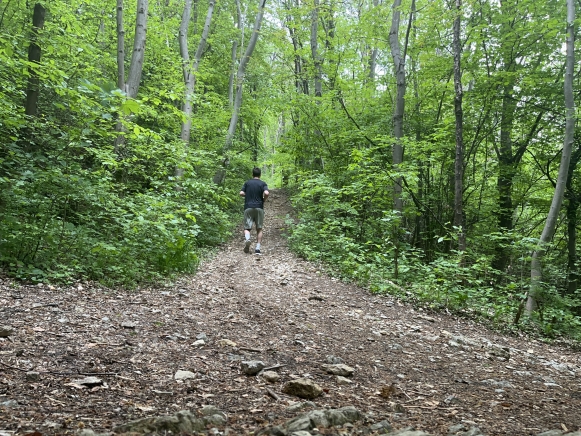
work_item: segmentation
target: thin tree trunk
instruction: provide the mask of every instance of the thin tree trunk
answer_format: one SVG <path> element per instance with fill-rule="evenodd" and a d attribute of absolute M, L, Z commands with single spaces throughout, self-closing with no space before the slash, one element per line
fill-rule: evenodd
<path fill-rule="evenodd" d="M 321 60 L 318 51 L 318 36 L 319 14 L 319 0 L 314 0 L 314 5 L 311 18 L 311 35 L 310 39 L 311 51 L 315 73 L 314 76 L 314 85 L 315 97 L 322 97 L 322 81 Z"/>
<path fill-rule="evenodd" d="M 395 140 L 392 150 L 392 164 L 395 172 L 399 172 L 399 167 L 403 162 L 403 147 L 402 143 L 403 133 L 403 121 L 405 106 L 405 93 L 406 89 L 405 70 L 405 61 L 407 46 L 409 38 L 409 33 L 415 9 L 415 0 L 412 1 L 412 11 L 410 15 L 408 30 L 406 36 L 403 55 L 401 52 L 401 48 L 399 40 L 400 13 L 401 0 L 394 0 L 392 21 L 389 38 L 391 53 L 393 60 L 396 79 L 396 85 L 397 89 L 395 110 L 393 115 L 394 133 Z M 402 180 L 401 176 L 396 176 L 394 184 L 394 210 L 400 215 L 403 210 L 403 202 L 401 197 L 402 191 Z"/>
<path fill-rule="evenodd" d="M 567 248 L 568 254 L 567 277 L 567 295 L 575 295 L 577 290 L 579 277 L 577 265 L 576 240 L 577 213 L 579 206 L 579 200 L 573 196 L 573 198 L 569 198 L 567 205 Z"/>
<path fill-rule="evenodd" d="M 125 57 L 125 51 L 123 15 L 123 0 L 117 0 L 117 58 L 118 80 L 118 88 L 125 92 L 127 98 L 136 98 L 140 83 L 142 71 L 146 38 L 146 31 L 148 11 L 148 0 L 138 0 L 137 5 L 135 34 L 134 39 L 134 46 L 127 81 L 125 79 L 125 69 L 124 65 Z M 121 156 L 121 146 L 124 144 L 125 138 L 124 134 L 125 128 L 121 117 L 116 124 L 116 130 L 118 133 L 114 144 L 116 155 Z"/>
<path fill-rule="evenodd" d="M 189 54 L 188 45 L 188 32 L 191 15 L 192 4 L 192 0 L 185 0 L 183 13 L 178 35 L 178 40 L 180 53 L 182 60 L 182 69 L 185 88 L 184 101 L 182 108 L 186 119 L 182 124 L 181 131 L 181 138 L 186 148 L 189 142 L 192 120 L 191 121 L 192 111 L 192 100 L 194 92 L 195 78 L 195 72 L 192 67 Z M 175 174 L 181 176 L 181 169 L 178 168 Z"/>
<path fill-rule="evenodd" d="M 371 51 L 370 57 L 369 60 L 369 78 L 372 85 L 375 80 L 377 64 L 377 60 L 378 50 L 375 46 Z M 379 0 L 373 0 L 373 5 L 376 9 L 379 3 Z"/>
<path fill-rule="evenodd" d="M 568 256 L 567 271 L 567 285 L 566 294 L 570 295 L 574 295 L 578 288 L 579 274 L 577 263 L 576 243 L 577 213 L 580 203 L 581 196 L 575 190 L 573 181 L 574 171 L 581 157 L 581 147 L 577 147 L 571 158 L 566 185 L 565 198 L 567 201 L 566 211 L 567 221 L 567 248 Z"/>
<path fill-rule="evenodd" d="M 234 93 L 235 73 L 237 69 L 236 66 L 238 43 L 237 38 L 232 42 L 231 59 L 231 70 L 229 80 L 229 105 L 232 110 L 234 103 Z M 236 25 L 238 30 L 240 30 L 242 26 L 242 17 L 240 5 L 240 1 L 236 0 L 236 11 L 237 17 Z"/>
<path fill-rule="evenodd" d="M 41 48 L 38 44 L 39 31 L 44 27 L 45 16 L 46 10 L 39 2 L 34 5 L 32 32 L 31 39 L 28 51 L 28 61 L 39 65 L 41 57 Z M 26 93 L 25 108 L 25 114 L 31 116 L 36 116 L 39 96 L 39 78 L 38 73 L 35 68 L 29 68 L 29 75 Z"/>
<path fill-rule="evenodd" d="M 229 159 L 228 154 L 232 147 L 237 121 L 238 123 L 240 109 L 242 102 L 242 93 L 244 77 L 248 63 L 256 45 L 260 31 L 266 0 L 260 0 L 259 7 L 256 17 L 252 33 L 248 45 L 239 65 L 236 78 L 236 92 L 232 114 L 223 150 L 224 157 L 222 167 L 216 173 L 213 178 L 214 183 L 219 184 L 223 184 L 226 174 L 226 169 L 229 164 Z"/>
<path fill-rule="evenodd" d="M 455 95 L 454 99 L 455 119 L 455 134 L 456 138 L 455 157 L 455 175 L 454 218 L 454 225 L 458 232 L 458 250 L 462 252 L 466 250 L 466 239 L 463 218 L 463 188 L 464 166 L 463 122 L 463 115 L 462 100 L 463 96 L 462 83 L 461 61 L 462 49 L 460 37 L 462 6 L 461 0 L 456 0 L 456 16 L 453 27 L 454 65 L 454 79 Z"/>
<path fill-rule="evenodd" d="M 192 5 L 192 0 L 186 0 L 179 31 L 179 44 L 182 60 L 185 91 L 183 109 L 185 120 L 182 124 L 181 131 L 181 140 L 183 141 L 186 152 L 188 150 L 191 132 L 193 107 L 193 100 L 197 73 L 202 56 L 207 44 L 207 40 L 210 28 L 215 2 L 214 0 L 210 0 L 203 30 L 194 58 L 193 63 L 190 62 L 187 39 Z M 175 173 L 176 177 L 181 177 L 183 174 L 183 168 L 177 167 Z"/>
<path fill-rule="evenodd" d="M 123 0 L 117 0 L 117 9 L 116 13 L 117 27 L 117 78 L 118 88 L 123 91 L 125 91 L 125 64 L 124 66 L 125 58 L 125 47 L 124 38 L 125 34 L 123 20 Z"/>
<path fill-rule="evenodd" d="M 127 90 L 125 80 L 125 42 L 124 37 L 125 35 L 123 17 L 123 0 L 117 0 L 116 14 L 117 28 L 117 80 L 118 88 L 126 94 L 127 94 Z M 115 127 L 115 131 L 120 133 L 116 136 L 114 146 L 115 154 L 119 156 L 121 146 L 124 142 L 124 135 L 125 129 L 120 114 Z"/>
<path fill-rule="evenodd" d="M 550 242 L 554 235 L 560 210 L 564 195 L 573 145 L 575 128 L 575 106 L 573 89 L 574 69 L 575 65 L 574 54 L 574 40 L 575 0 L 567 0 L 567 29 L 566 52 L 566 69 L 564 83 L 564 91 L 566 114 L 566 122 L 563 148 L 556 186 L 551 205 L 544 228 L 539 241 L 539 246 L 533 254 L 531 264 L 531 283 L 526 305 L 526 312 L 529 316 L 537 309 L 542 275 L 542 260 L 546 250 L 546 244 Z"/>
<path fill-rule="evenodd" d="M 137 5 L 136 23 L 135 30 L 134 44 L 127 82 L 127 95 L 131 98 L 136 98 L 139 89 L 143 67 L 144 55 L 146 39 L 146 33 L 148 13 L 148 0 L 138 0 Z"/>

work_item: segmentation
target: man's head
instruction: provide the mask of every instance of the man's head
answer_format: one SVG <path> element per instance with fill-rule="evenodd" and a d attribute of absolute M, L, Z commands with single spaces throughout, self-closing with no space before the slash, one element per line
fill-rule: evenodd
<path fill-rule="evenodd" d="M 254 178 L 255 177 L 260 177 L 261 175 L 261 169 L 257 167 L 254 167 L 252 173 Z"/>

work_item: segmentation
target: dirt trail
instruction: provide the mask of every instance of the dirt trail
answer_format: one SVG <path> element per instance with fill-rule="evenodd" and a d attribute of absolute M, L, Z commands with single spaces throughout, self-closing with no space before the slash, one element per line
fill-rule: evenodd
<path fill-rule="evenodd" d="M 84 284 L 69 288 L 12 285 L 6 280 L 0 283 L 0 324 L 15 329 L 7 338 L 0 338 L 0 434 L 25 434 L 36 430 L 44 434 L 73 434 L 83 427 L 109 432 L 114 426 L 144 416 L 170 414 L 183 409 L 196 410 L 209 403 L 227 413 L 229 434 L 246 434 L 272 423 L 281 423 L 297 414 L 285 410 L 292 401 L 300 401 L 281 392 L 284 383 L 296 377 L 310 377 L 325 390 L 315 401 L 317 408 L 355 406 L 375 422 L 387 419 L 396 428 L 412 426 L 436 435 L 445 435 L 453 424 L 479 427 L 485 435 L 535 435 L 547 429 L 577 430 L 581 429 L 581 354 L 525 339 L 503 337 L 480 326 L 451 316 L 419 312 L 386 296 L 375 296 L 360 288 L 325 276 L 314 264 L 300 260 L 288 251 L 283 235 L 285 215 L 290 212 L 288 198 L 275 190 L 265 208 L 265 234 L 261 256 L 244 254 L 241 234 L 200 267 L 199 273 L 170 287 L 125 292 Z M 261 360 L 270 366 L 279 364 L 280 381 L 272 383 L 240 373 L 240 360 Z M 351 384 L 339 384 L 337 378 L 320 369 L 330 355 L 340 358 L 355 369 Z M 94 373 L 104 382 L 87 388 L 77 380 Z M 196 378 L 179 382 L 173 378 L 178 369 L 194 372 Z M 355 435 L 357 427 L 340 432 Z M 281 398 L 275 401 L 268 390 Z"/>

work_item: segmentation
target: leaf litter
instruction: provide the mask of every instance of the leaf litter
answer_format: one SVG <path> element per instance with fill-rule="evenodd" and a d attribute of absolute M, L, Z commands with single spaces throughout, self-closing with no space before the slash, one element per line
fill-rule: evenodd
<path fill-rule="evenodd" d="M 242 236 L 222 246 L 218 254 L 201 265 L 197 275 L 183 278 L 171 286 L 144 288 L 132 291 L 105 288 L 92 282 L 69 287 L 20 285 L 0 278 L 0 330 L 7 333 L 0 336 L 0 431 L 9 434 L 74 434 L 84 427 L 103 432 L 138 418 L 173 414 L 181 410 L 198 410 L 210 404 L 225 412 L 229 434 L 250 434 L 269 425 L 281 424 L 296 415 L 301 406 L 334 409 L 354 405 L 371 422 L 388 421 L 395 428 L 413 427 L 439 436 L 463 425 L 476 426 L 485 434 L 529 435 L 548 430 L 574 431 L 581 429 L 581 353 L 544 344 L 529 338 L 506 337 L 473 322 L 448 315 L 419 311 L 388 296 L 374 295 L 356 286 L 324 275 L 317 264 L 299 259 L 288 250 L 284 236 L 284 217 L 291 212 L 285 193 L 275 190 L 266 206 L 262 257 L 243 253 Z M 308 403 L 284 392 L 285 383 L 306 378 L 322 388 L 322 394 Z M 339 434 L 358 434 L 358 425 L 351 424 Z M 249 361 L 261 369 L 246 370 Z M 334 369 L 349 366 L 353 374 Z M 335 434 L 332 429 L 319 429 L 322 434 Z"/>

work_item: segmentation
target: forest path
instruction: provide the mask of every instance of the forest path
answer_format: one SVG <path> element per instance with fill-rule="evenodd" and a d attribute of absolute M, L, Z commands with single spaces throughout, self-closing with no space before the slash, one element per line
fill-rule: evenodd
<path fill-rule="evenodd" d="M 581 428 L 581 354 L 524 338 L 504 337 L 470 321 L 442 314 L 425 314 L 386 296 L 373 295 L 363 289 L 326 276 L 316 265 L 299 259 L 288 250 L 283 233 L 285 217 L 290 211 L 289 201 L 282 191 L 274 191 L 265 206 L 265 233 L 261 256 L 243 253 L 242 233 L 202 265 L 198 273 L 169 287 L 127 292 L 83 284 L 70 288 L 13 285 L 7 280 L 0 282 L 0 324 L 14 330 L 0 342 L 0 434 L 25 434 L 36 430 L 44 434 L 74 434 L 81 427 L 110 432 L 114 426 L 139 417 L 169 414 L 185 409 L 194 411 L 210 403 L 226 413 L 228 434 L 247 434 L 257 429 L 284 422 L 299 413 L 288 409 L 289 403 L 300 400 L 282 392 L 283 384 L 297 377 L 309 377 L 323 388 L 325 394 L 313 400 L 317 408 L 337 408 L 352 405 L 367 415 L 367 425 L 387 419 L 395 429 L 412 426 L 435 435 L 448 435 L 451 426 L 467 430 L 478 426 L 485 435 L 535 435 L 547 429 L 577 430 Z M 260 360 L 269 366 L 278 365 L 279 382 L 269 383 L 261 376 L 246 376 L 241 371 L 240 360 Z M 348 385 L 321 369 L 330 356 L 338 357 L 355 370 Z M 357 425 L 340 429 L 318 429 L 321 434 L 358 434 L 364 427 Z M 86 386 L 78 381 L 88 374 L 97 374 L 103 383 Z M 174 380 L 177 370 L 190 371 L 192 379 Z"/>

